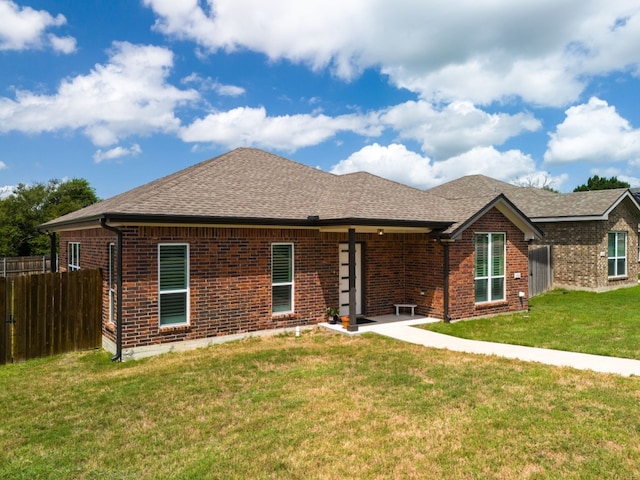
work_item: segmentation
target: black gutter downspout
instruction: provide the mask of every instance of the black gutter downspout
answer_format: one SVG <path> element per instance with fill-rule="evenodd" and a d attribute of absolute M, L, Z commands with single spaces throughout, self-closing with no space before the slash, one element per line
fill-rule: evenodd
<path fill-rule="evenodd" d="M 438 240 L 441 245 L 442 245 L 444 250 L 443 261 L 443 303 L 444 301 L 443 310 L 443 317 L 445 323 L 450 323 L 451 319 L 449 312 L 449 277 L 450 273 L 449 262 L 449 243 L 443 241 L 440 237 Z"/>
<path fill-rule="evenodd" d="M 114 227 L 107 225 L 104 216 L 100 221 L 101 226 L 106 229 L 113 232 L 117 235 L 117 254 L 116 270 L 117 280 L 117 295 L 116 300 L 117 304 L 116 313 L 117 320 L 116 327 L 116 354 L 110 359 L 113 361 L 122 361 L 122 249 L 122 239 L 123 235 L 121 231 Z"/>
<path fill-rule="evenodd" d="M 56 236 L 55 232 L 47 232 L 50 239 L 50 271 L 53 273 L 58 271 L 57 258 L 57 247 Z"/>

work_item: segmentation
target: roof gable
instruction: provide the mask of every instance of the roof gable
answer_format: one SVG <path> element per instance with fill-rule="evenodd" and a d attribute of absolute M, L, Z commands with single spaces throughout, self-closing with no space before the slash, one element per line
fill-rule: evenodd
<path fill-rule="evenodd" d="M 427 191 L 444 199 L 459 200 L 466 198 L 482 197 L 491 194 L 495 195 L 501 193 L 507 196 L 513 203 L 520 210 L 534 222 L 606 220 L 610 212 L 622 201 L 626 198 L 630 198 L 634 203 L 640 216 L 640 205 L 627 189 L 614 189 L 567 193 L 563 194 L 532 187 L 520 187 L 503 182 L 481 175 L 471 175 L 440 185 Z"/>

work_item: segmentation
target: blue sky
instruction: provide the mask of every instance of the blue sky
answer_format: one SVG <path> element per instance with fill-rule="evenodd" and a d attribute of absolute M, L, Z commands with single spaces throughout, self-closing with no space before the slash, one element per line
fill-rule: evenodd
<path fill-rule="evenodd" d="M 0 0 L 0 194 L 6 195 L 14 185 L 59 179 L 86 178 L 103 199 L 243 145 L 260 148 L 336 174 L 362 170 L 425 189 L 467 174 L 481 173 L 509 182 L 550 186 L 568 192 L 592 175 L 614 176 L 640 187 L 640 4 L 635 0 L 393 0 L 140 0 L 81 1 L 73 0 Z"/>

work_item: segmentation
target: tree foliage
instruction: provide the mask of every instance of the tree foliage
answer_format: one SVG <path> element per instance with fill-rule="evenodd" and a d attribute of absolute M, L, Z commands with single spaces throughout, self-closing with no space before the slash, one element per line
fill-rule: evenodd
<path fill-rule="evenodd" d="M 38 231 L 37 226 L 50 220 L 92 204 L 99 200 L 86 179 L 73 179 L 64 182 L 54 179 L 46 183 L 38 183 L 31 185 L 19 184 L 10 196 L 4 199 L 0 199 L 0 257 L 41 255 L 49 253 L 50 247 L 49 237 Z"/>
<path fill-rule="evenodd" d="M 574 189 L 574 192 L 597 190 L 613 189 L 620 188 L 629 188 L 631 184 L 617 179 L 617 177 L 613 176 L 609 178 L 603 177 L 599 177 L 598 175 L 594 175 L 588 179 L 586 184 L 580 185 Z"/>

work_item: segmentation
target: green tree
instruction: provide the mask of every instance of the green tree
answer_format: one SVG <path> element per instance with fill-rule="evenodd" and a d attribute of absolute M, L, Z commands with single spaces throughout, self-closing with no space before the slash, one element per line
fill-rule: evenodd
<path fill-rule="evenodd" d="M 613 176 L 609 178 L 603 177 L 599 177 L 598 175 L 594 175 L 588 179 L 586 184 L 580 185 L 574 189 L 574 192 L 597 190 L 613 189 L 618 188 L 630 188 L 630 184 L 626 182 L 618 180 L 617 177 Z"/>
<path fill-rule="evenodd" d="M 92 204 L 98 201 L 95 191 L 85 179 L 74 179 L 63 182 L 55 179 L 45 183 L 38 183 L 31 185 L 19 184 L 8 198 L 0 199 L 0 256 L 22 256 L 47 254 L 50 250 L 49 238 L 37 230 L 37 226 L 50 220 Z"/>

